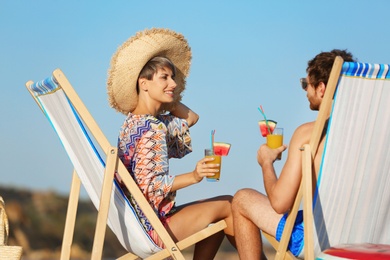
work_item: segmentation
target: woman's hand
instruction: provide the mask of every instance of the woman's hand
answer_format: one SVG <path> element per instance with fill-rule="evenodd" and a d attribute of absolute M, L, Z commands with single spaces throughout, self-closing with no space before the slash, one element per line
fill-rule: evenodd
<path fill-rule="evenodd" d="M 204 158 L 197 162 L 196 167 L 192 172 L 190 172 L 176 176 L 172 186 L 171 191 L 175 191 L 200 182 L 204 177 L 210 176 L 214 176 L 217 171 L 218 173 L 218 170 L 219 164 L 206 164 L 206 162 L 214 160 L 213 158 Z"/>
<path fill-rule="evenodd" d="M 193 176 L 196 182 L 200 182 L 204 177 L 210 177 L 215 175 L 219 170 L 217 169 L 219 166 L 219 164 L 206 164 L 206 162 L 212 161 L 215 159 L 213 158 L 206 158 L 206 157 L 198 161 L 198 162 L 195 169 L 192 173 L 193 173 Z"/>
<path fill-rule="evenodd" d="M 199 118 L 198 114 L 197 114 L 185 105 L 183 103 L 179 102 L 174 109 L 170 111 L 172 115 L 186 120 L 188 124 L 189 128 L 190 127 L 197 123 L 197 122 Z"/>

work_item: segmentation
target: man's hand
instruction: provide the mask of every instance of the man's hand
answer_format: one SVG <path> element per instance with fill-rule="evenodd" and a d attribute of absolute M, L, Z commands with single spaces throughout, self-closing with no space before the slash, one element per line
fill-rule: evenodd
<path fill-rule="evenodd" d="M 274 149 L 269 148 L 267 145 L 268 144 L 264 144 L 259 147 L 257 154 L 257 160 L 260 166 L 262 167 L 266 165 L 273 164 L 273 163 L 276 159 L 280 153 L 281 153 L 288 148 L 287 147 L 286 145 L 282 145 L 281 147 Z"/>

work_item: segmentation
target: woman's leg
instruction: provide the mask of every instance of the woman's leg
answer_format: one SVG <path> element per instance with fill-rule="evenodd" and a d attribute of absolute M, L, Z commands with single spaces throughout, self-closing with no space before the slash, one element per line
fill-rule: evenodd
<path fill-rule="evenodd" d="M 205 228 L 210 224 L 224 219 L 228 225 L 223 232 L 220 232 L 198 243 L 195 247 L 194 259 L 213 259 L 222 241 L 225 234 L 233 246 L 235 246 L 233 223 L 233 219 L 231 207 L 232 196 L 226 195 L 195 202 L 181 206 L 176 213 L 172 215 L 168 224 L 168 231 L 175 240 L 179 241 Z"/>
<path fill-rule="evenodd" d="M 194 252 L 193 259 L 205 260 L 210 259 L 214 259 L 221 244 L 225 235 L 223 231 L 221 231 L 195 244 L 195 248 Z"/>

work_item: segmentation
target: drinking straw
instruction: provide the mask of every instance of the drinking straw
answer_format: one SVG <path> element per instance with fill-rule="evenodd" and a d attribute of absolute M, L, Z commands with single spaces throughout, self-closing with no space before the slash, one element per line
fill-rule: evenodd
<path fill-rule="evenodd" d="M 263 116 L 265 120 L 267 128 L 268 128 L 268 131 L 271 135 L 271 131 L 269 126 L 268 121 L 265 114 L 263 109 L 261 105 L 260 104 L 260 108 L 259 106 L 258 109 Z"/>
<path fill-rule="evenodd" d="M 214 153 L 214 146 L 213 143 L 214 145 L 214 140 L 215 130 L 212 130 L 211 133 L 211 150 L 213 155 Z"/>

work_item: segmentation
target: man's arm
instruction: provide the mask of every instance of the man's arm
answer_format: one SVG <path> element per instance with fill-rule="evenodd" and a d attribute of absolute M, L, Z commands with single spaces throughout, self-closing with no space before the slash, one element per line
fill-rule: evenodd
<path fill-rule="evenodd" d="M 278 149 L 271 149 L 265 144 L 259 148 L 257 158 L 262 169 L 265 189 L 268 197 L 272 206 L 276 212 L 281 214 L 287 212 L 292 207 L 300 184 L 302 167 L 301 162 L 301 153 L 300 148 L 305 144 L 309 142 L 311 133 L 313 127 L 313 123 L 307 123 L 297 128 L 292 137 L 289 146 L 288 154 L 286 162 L 280 174 L 279 179 L 277 176 L 273 164 L 278 154 L 286 149 L 286 146 L 279 147 Z"/>

